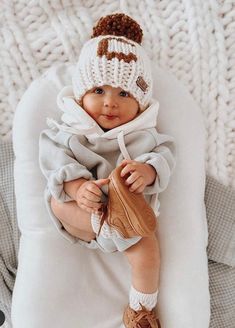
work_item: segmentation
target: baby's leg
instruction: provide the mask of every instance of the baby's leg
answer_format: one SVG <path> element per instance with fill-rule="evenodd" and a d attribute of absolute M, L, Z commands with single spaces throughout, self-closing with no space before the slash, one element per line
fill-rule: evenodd
<path fill-rule="evenodd" d="M 54 214 L 62 224 L 67 232 L 76 237 L 83 240 L 88 242 L 95 238 L 96 235 L 93 231 L 91 224 L 91 220 L 90 218 L 91 214 L 83 210 L 79 207 L 75 201 L 73 201 L 62 203 L 57 202 L 52 196 L 51 201 L 51 208 Z"/>
<path fill-rule="evenodd" d="M 132 246 L 124 252 L 126 255 L 131 266 L 132 284 L 130 295 L 130 307 L 136 311 L 141 309 L 141 304 L 149 310 L 153 309 L 157 302 L 157 298 L 159 283 L 160 255 L 159 244 L 158 244 L 157 236 L 153 235 L 149 237 L 144 237 L 136 244 Z"/>

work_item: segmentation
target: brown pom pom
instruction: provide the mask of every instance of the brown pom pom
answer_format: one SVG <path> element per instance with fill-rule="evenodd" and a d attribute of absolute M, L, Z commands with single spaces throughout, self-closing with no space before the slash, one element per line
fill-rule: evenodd
<path fill-rule="evenodd" d="M 97 24 L 93 29 L 93 33 L 91 37 L 97 37 L 101 35 L 108 35 L 123 36 L 140 44 L 141 44 L 142 39 L 143 35 L 143 32 L 139 24 L 134 20 L 130 17 L 124 14 L 111 14 L 113 15 L 108 15 L 100 18 Z"/>

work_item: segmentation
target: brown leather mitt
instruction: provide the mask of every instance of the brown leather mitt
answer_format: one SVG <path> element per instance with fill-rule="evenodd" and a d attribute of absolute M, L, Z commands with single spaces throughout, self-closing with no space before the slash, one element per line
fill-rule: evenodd
<path fill-rule="evenodd" d="M 128 186 L 125 185 L 125 181 L 120 175 L 122 168 L 120 166 L 113 170 L 109 177 L 110 181 L 109 185 L 108 200 L 106 211 L 104 215 L 104 219 L 107 223 L 121 234 L 125 238 L 129 238 L 135 236 L 140 236 L 145 237 L 151 235 L 155 231 L 156 227 L 156 218 L 155 214 L 153 210 L 147 202 L 142 194 L 136 194 L 129 191 Z"/>

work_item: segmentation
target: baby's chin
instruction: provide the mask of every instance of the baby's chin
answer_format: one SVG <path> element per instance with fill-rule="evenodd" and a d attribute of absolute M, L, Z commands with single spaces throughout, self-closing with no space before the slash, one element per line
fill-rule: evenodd
<path fill-rule="evenodd" d="M 104 132 L 105 130 L 105 132 L 115 128 L 123 124 L 124 123 L 120 123 L 116 122 L 116 125 L 114 122 L 110 123 L 112 122 L 108 123 L 109 122 L 105 123 L 101 122 L 103 123 L 100 123 L 99 125 Z"/>
<path fill-rule="evenodd" d="M 112 127 L 108 127 L 103 125 L 99 125 L 104 132 L 110 131 L 111 130 L 119 126 L 121 124 L 113 126 Z"/>

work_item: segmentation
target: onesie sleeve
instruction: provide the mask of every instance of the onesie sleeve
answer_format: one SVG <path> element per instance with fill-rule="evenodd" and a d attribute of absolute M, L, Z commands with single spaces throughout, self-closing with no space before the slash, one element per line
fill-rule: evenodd
<path fill-rule="evenodd" d="M 54 198 L 60 202 L 70 201 L 71 199 L 64 191 L 63 187 L 63 183 L 69 181 L 80 178 L 92 179 L 92 175 L 85 166 L 81 165 L 77 160 L 74 155 L 69 146 L 69 139 L 71 136 L 70 134 L 62 132 L 56 132 L 52 130 L 48 129 L 43 131 L 40 135 L 39 142 L 39 163 L 41 170 L 43 174 L 47 180 L 47 190 Z"/>
<path fill-rule="evenodd" d="M 172 172 L 175 166 L 175 146 L 173 138 L 165 134 L 161 134 L 157 133 L 155 139 L 156 137 L 157 144 L 155 148 L 150 152 L 142 154 L 134 159 L 134 160 L 144 163 L 152 165 L 155 169 L 157 173 L 156 181 L 150 186 L 146 187 L 144 193 L 147 195 L 157 194 L 163 191 L 167 188 Z"/>

